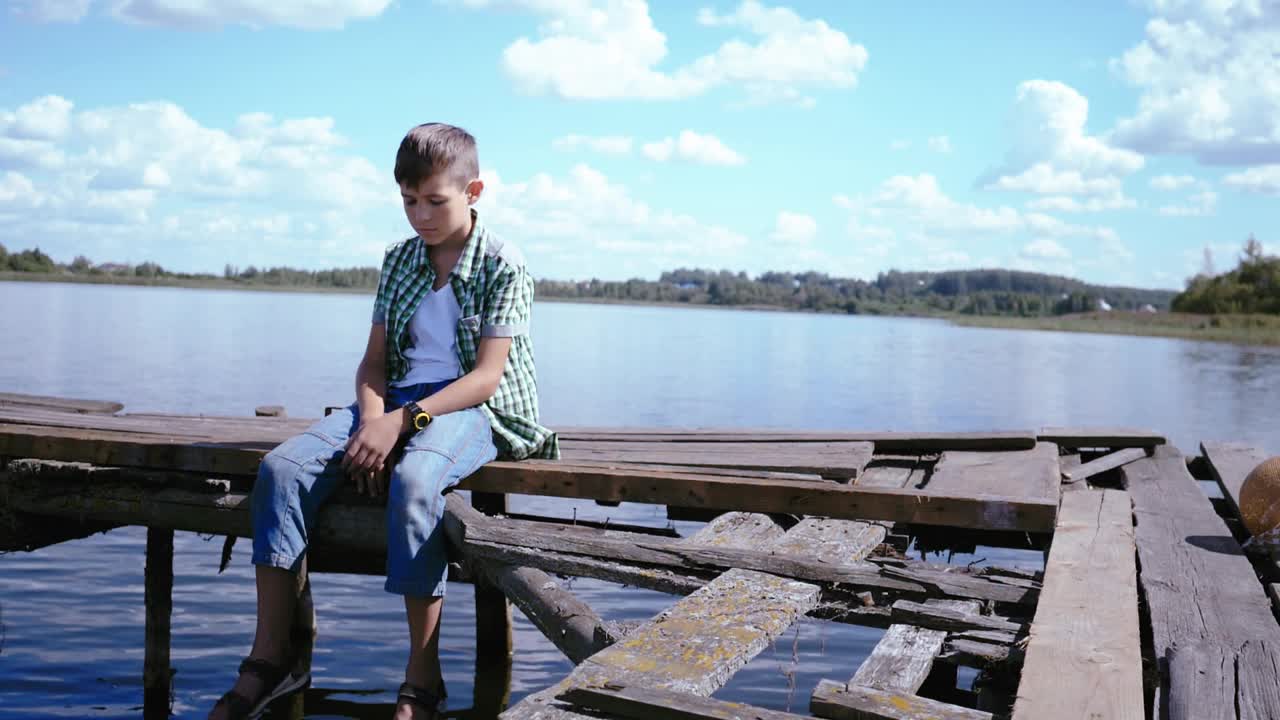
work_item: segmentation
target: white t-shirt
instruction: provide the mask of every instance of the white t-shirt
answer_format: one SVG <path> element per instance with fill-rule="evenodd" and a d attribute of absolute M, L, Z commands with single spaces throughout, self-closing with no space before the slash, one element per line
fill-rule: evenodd
<path fill-rule="evenodd" d="M 457 357 L 455 331 L 460 319 L 461 311 L 451 285 L 447 283 L 439 290 L 428 290 L 410 320 L 409 329 L 412 346 L 405 351 L 404 356 L 408 362 L 409 368 L 404 378 L 391 386 L 399 387 L 455 379 L 461 375 L 461 367 Z"/>

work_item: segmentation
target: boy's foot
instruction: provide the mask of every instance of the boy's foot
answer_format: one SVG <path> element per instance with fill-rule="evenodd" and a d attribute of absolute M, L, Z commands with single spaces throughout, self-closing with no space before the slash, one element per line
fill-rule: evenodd
<path fill-rule="evenodd" d="M 260 716 L 269 704 L 279 698 L 304 688 L 310 684 L 310 672 L 293 675 L 287 664 L 277 664 L 260 658 L 246 658 L 239 667 L 239 676 L 233 688 L 220 698 L 209 714 L 209 720 L 252 720 Z"/>
<path fill-rule="evenodd" d="M 406 682 L 401 685 L 398 692 L 396 709 L 394 720 L 432 720 L 439 717 L 446 707 L 447 695 L 443 681 L 439 681 L 437 692 L 429 691 L 422 687 Z"/>

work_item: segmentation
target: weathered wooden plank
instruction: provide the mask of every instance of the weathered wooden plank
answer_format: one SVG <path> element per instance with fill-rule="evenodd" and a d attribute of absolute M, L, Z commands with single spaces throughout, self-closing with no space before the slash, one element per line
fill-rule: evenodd
<path fill-rule="evenodd" d="M 568 463 L 549 461 L 493 462 L 463 482 L 460 488 L 484 492 L 532 494 L 698 506 L 734 510 L 828 515 L 847 519 L 886 520 L 1006 530 L 1048 531 L 1056 511 L 1056 502 L 1040 497 L 951 496 L 882 488 L 849 487 L 820 481 L 778 481 L 748 478 L 725 478 L 687 473 L 576 467 Z M 104 430 L 92 431 L 50 427 L 0 425 L 0 455 L 93 463 L 97 465 L 141 467 L 235 475 L 254 475 L 261 457 L 274 446 L 274 442 L 245 442 L 226 443 Z"/>
<path fill-rule="evenodd" d="M 922 628 L 909 625 L 893 624 L 885 633 L 850 681 L 851 684 L 910 694 L 916 693 L 927 677 L 936 657 L 942 649 L 947 632 Z"/>
<path fill-rule="evenodd" d="M 805 473 L 834 478 L 851 478 L 856 476 L 871 458 L 873 446 L 868 442 L 761 443 L 735 442 L 629 443 L 625 442 L 564 440 L 560 444 L 564 461 L 610 461 L 655 464 Z"/>
<path fill-rule="evenodd" d="M 1211 473 L 1222 489 L 1223 495 L 1236 519 L 1241 520 L 1241 531 L 1247 533 L 1248 529 L 1244 527 L 1239 504 L 1239 496 L 1245 480 L 1251 471 L 1270 456 L 1260 449 L 1242 443 L 1207 442 L 1200 444 Z M 1266 591 L 1271 599 L 1276 612 L 1280 612 L 1280 581 L 1280 553 L 1271 550 L 1266 557 L 1258 557 L 1257 562 L 1266 566 Z"/>
<path fill-rule="evenodd" d="M 993 631 L 1018 635 L 1025 629 L 1025 625 L 1003 617 L 982 614 L 972 607 L 960 605 L 946 605 L 934 602 L 922 603 L 905 600 L 899 600 L 892 603 L 891 616 L 895 623 L 908 624 L 926 628 L 955 632 L 978 631 Z"/>
<path fill-rule="evenodd" d="M 996 452 L 969 452 L 951 451 L 943 453 L 924 489 L 926 494 L 957 495 L 962 494 L 1051 498 L 1057 503 L 1060 480 L 1057 446 L 1042 441 L 1032 450 Z"/>
<path fill-rule="evenodd" d="M 972 433 L 925 432 L 911 433 L 872 431 L 797 431 L 734 428 L 714 429 L 693 428 L 676 430 L 645 428 L 608 428 L 568 426 L 557 428 L 561 440 L 643 442 L 873 442 L 876 453 L 923 453 L 950 450 L 1006 450 L 1029 449 L 1035 446 L 1036 434 L 1030 431 L 995 431 Z"/>
<path fill-rule="evenodd" d="M 783 537 L 786 531 L 776 519 L 766 514 L 756 513 L 735 513 L 724 513 L 715 518 L 688 538 L 682 539 L 681 542 L 695 546 L 716 547 L 750 548 L 767 545 Z"/>
<path fill-rule="evenodd" d="M 1092 448 L 1125 448 L 1136 447 L 1149 448 L 1167 443 L 1165 437 L 1153 431 L 1132 428 L 1092 427 L 1044 427 L 1038 434 L 1039 441 L 1053 443 L 1067 449 Z"/>
<path fill-rule="evenodd" d="M 1044 583 L 1030 634 L 1013 714 L 1015 720 L 1070 716 L 1143 720 L 1144 712 L 1134 535 L 1129 494 L 1111 490 L 1082 490 L 1065 495 L 1045 571 Z"/>
<path fill-rule="evenodd" d="M 785 535 L 768 546 L 769 551 L 776 555 L 789 555 L 806 558 L 810 562 L 838 564 L 855 562 L 864 558 L 884 540 L 887 532 L 882 525 L 846 520 L 837 520 L 825 518 L 808 517 L 787 531 Z"/>
<path fill-rule="evenodd" d="M 816 688 L 811 699 L 810 708 L 814 715 L 835 720 L 947 720 L 991 720 L 993 716 L 989 713 L 944 703 L 913 695 L 886 691 L 823 680 Z"/>
<path fill-rule="evenodd" d="M 906 694 L 915 694 L 928 677 L 936 658 L 941 651 L 948 634 L 944 631 L 903 624 L 893 624 L 887 631 L 850 680 L 850 684 Z M 932 601 L 947 607 L 977 613 L 980 605 L 975 601 Z"/>
<path fill-rule="evenodd" d="M 1280 671 L 1280 648 L 1266 641 L 1247 641 L 1236 651 L 1217 643 L 1194 643 L 1173 648 L 1169 656 L 1171 685 L 1168 690 L 1169 718 L 1195 718 L 1199 720 L 1273 720 L 1280 705 L 1280 685 L 1267 681 Z"/>
<path fill-rule="evenodd" d="M 119 402 L 83 400 L 13 393 L 0 393 L 0 408 L 37 409 L 54 410 L 73 413 L 100 414 L 110 415 L 120 411 L 124 406 Z"/>
<path fill-rule="evenodd" d="M 1050 532 L 1057 508 L 1057 496 L 992 496 L 969 493 L 949 495 L 888 488 L 849 486 L 817 481 L 771 481 L 748 478 L 724 478 L 675 472 L 663 473 L 581 468 L 558 461 L 527 460 L 518 462 L 495 462 L 485 466 L 463 483 L 463 487 L 474 490 L 664 504 L 762 512 L 776 512 L 864 520 L 886 520 L 973 528 Z"/>
<path fill-rule="evenodd" d="M 637 720 L 802 720 L 805 716 L 653 688 L 608 684 L 601 687 L 573 687 L 562 693 L 558 699 L 575 706 L 595 709 L 615 717 Z"/>
<path fill-rule="evenodd" d="M 1121 471 L 1126 487 L 1133 499 L 1141 585 L 1148 605 L 1154 654 L 1161 665 L 1160 690 L 1155 697 L 1156 713 L 1166 712 L 1168 719 L 1213 717 L 1222 710 L 1207 693 L 1201 700 L 1189 697 L 1185 706 L 1161 708 L 1163 697 L 1171 687 L 1187 685 L 1191 680 L 1177 675 L 1183 671 L 1168 660 L 1175 647 L 1222 647 L 1222 671 L 1239 673 L 1236 702 L 1228 709 L 1247 708 L 1238 687 L 1280 686 L 1280 669 L 1271 664 L 1240 662 L 1245 644 L 1254 640 L 1269 648 L 1280 647 L 1280 628 L 1273 616 L 1268 599 L 1239 546 L 1189 472 L 1178 450 L 1163 445 L 1149 458 L 1126 465 Z M 1280 715 L 1280 705 L 1256 708 L 1258 714 Z M 1248 709 L 1239 711 L 1242 718 L 1255 709 Z"/>
<path fill-rule="evenodd" d="M 1128 448 L 1113 452 L 1086 463 L 1061 471 L 1065 482 L 1076 483 L 1122 466 L 1147 456 L 1144 448 Z"/>
<path fill-rule="evenodd" d="M 479 523 L 467 526 L 464 542 L 476 555 L 515 564 L 527 564 L 553 572 L 565 572 L 564 566 L 548 567 L 547 563 L 559 563 L 564 554 L 575 554 L 596 559 L 698 570 L 744 568 L 828 585 L 847 584 L 850 589 L 896 591 L 901 593 L 1026 604 L 1035 602 L 1037 587 L 1010 583 L 1007 579 L 987 578 L 952 567 L 900 561 L 889 564 L 839 560 L 834 557 L 818 558 L 765 548 L 750 549 L 700 545 L 689 542 L 603 530 L 592 536 L 581 531 L 569 533 L 560 528 L 536 529 L 528 526 L 512 527 L 504 523 Z M 836 556 L 849 556 L 851 547 L 834 543 L 826 550 Z M 864 536 L 856 534 L 848 537 L 867 548 Z M 808 533 L 813 525 L 806 524 L 802 529 Z M 543 552 L 549 553 L 545 559 L 538 556 Z"/>
<path fill-rule="evenodd" d="M 582 662 L 567 678 L 551 688 L 531 696 L 501 716 L 506 719 L 572 717 L 577 714 L 554 698 L 573 687 L 610 685 L 650 687 L 703 696 L 709 695 L 795 621 L 818 603 L 819 587 L 746 570 L 734 569 L 682 600 L 619 642 Z"/>

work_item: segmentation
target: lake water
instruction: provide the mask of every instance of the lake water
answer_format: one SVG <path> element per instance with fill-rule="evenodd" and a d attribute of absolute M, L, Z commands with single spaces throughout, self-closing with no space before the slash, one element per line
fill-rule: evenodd
<path fill-rule="evenodd" d="M 1136 426 L 1157 429 L 1190 455 L 1202 440 L 1236 439 L 1280 452 L 1280 349 L 1150 338 L 962 328 L 938 321 L 696 309 L 538 303 L 533 324 L 544 423 L 551 425 L 699 426 L 948 431 L 1027 429 L 1048 425 Z M 354 371 L 368 333 L 371 296 L 220 291 L 0 282 L 0 391 L 121 401 L 129 411 L 247 415 L 258 405 L 283 404 L 291 417 L 319 416 L 324 406 L 351 401 Z M 142 673 L 144 529 L 128 528 L 30 553 L 0 555 L 0 718 L 139 717 Z M 320 574 L 313 579 L 320 631 L 307 716 L 388 718 L 402 674 L 405 637 L 401 600 L 381 591 L 381 578 Z M 172 655 L 175 716 L 200 718 L 231 681 L 253 631 L 253 587 L 246 542 L 239 544 L 232 569 L 216 574 L 221 541 L 179 532 L 176 539 Z M 821 678 L 849 678 L 881 632 L 805 619 L 745 668 L 716 697 L 806 713 L 809 694 Z M 493 691 L 476 689 L 471 588 L 453 583 L 446 604 L 441 646 L 452 715 L 484 718 Z M 510 681 L 512 702 L 561 678 L 571 666 L 517 611 L 516 650 Z M 647 619 L 675 600 L 669 596 L 585 580 L 566 583 L 607 619 Z M 512 509 L 662 525 L 667 521 L 651 506 L 598 507 L 591 503 L 516 497 Z M 1039 555 L 998 551 L 987 560 L 1004 564 L 1034 564 Z M 685 533 L 697 524 L 675 523 Z"/>

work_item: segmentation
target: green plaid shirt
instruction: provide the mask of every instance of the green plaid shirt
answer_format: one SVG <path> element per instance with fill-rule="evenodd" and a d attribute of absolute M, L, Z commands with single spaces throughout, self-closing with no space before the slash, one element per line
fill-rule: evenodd
<path fill-rule="evenodd" d="M 557 434 L 538 423 L 538 406 L 533 349 L 528 331 L 535 285 L 517 248 L 506 244 L 484 227 L 473 209 L 473 229 L 458 260 L 448 279 L 462 313 L 455 334 L 458 359 L 464 373 L 474 370 L 479 341 L 483 337 L 511 337 L 512 344 L 500 383 L 493 397 L 480 406 L 490 422 L 500 455 L 513 459 L 536 458 L 554 459 L 560 457 Z M 410 319 L 437 276 L 429 260 L 426 244 L 416 236 L 392 245 L 385 254 L 373 314 L 373 323 L 386 325 L 386 377 L 388 384 L 404 378 L 409 368 L 404 353 L 412 345 L 409 331 Z"/>

